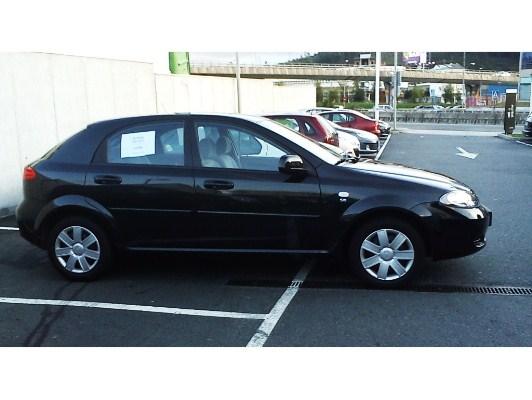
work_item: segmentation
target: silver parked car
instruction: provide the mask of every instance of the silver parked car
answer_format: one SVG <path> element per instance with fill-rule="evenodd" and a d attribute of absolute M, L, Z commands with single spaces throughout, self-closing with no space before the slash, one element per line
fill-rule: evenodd
<path fill-rule="evenodd" d="M 327 120 L 327 123 L 338 132 L 340 138 L 340 134 L 346 134 L 354 136 L 358 139 L 360 152 L 360 156 L 365 157 L 375 157 L 380 149 L 380 142 L 377 136 L 371 133 L 362 130 L 344 127 L 341 126 L 331 121 Z"/>

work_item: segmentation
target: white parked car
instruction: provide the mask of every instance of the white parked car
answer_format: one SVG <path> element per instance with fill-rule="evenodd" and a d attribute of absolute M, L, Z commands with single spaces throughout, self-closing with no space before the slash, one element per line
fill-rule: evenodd
<path fill-rule="evenodd" d="M 360 156 L 360 142 L 357 137 L 345 132 L 341 131 L 337 131 L 338 135 L 339 142 L 339 146 L 342 151 L 348 154 L 353 155 L 357 158 Z"/>

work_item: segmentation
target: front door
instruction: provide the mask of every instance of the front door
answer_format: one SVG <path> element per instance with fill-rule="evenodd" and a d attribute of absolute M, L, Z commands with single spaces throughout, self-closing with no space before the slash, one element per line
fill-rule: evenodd
<path fill-rule="evenodd" d="M 196 120 L 193 129 L 199 153 L 195 167 L 195 189 L 200 247 L 212 249 L 296 251 L 320 248 L 319 231 L 321 205 L 319 182 L 313 169 L 309 165 L 309 174 L 298 178 L 279 172 L 278 167 L 280 156 L 291 154 L 289 149 L 278 144 L 268 137 L 268 131 L 210 118 L 206 120 Z"/>

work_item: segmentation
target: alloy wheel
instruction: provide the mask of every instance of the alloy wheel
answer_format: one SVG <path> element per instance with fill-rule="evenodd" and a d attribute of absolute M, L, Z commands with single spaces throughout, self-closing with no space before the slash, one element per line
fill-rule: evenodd
<path fill-rule="evenodd" d="M 390 281 L 398 279 L 406 275 L 414 263 L 415 250 L 411 240 L 403 233 L 394 229 L 380 229 L 369 234 L 363 242 L 360 249 L 360 259 L 362 266 L 366 272 L 374 278 L 385 281 Z"/>
<path fill-rule="evenodd" d="M 93 269 L 99 261 L 101 254 L 100 244 L 96 236 L 87 228 L 80 226 L 70 226 L 63 229 L 56 238 L 54 249 L 55 255 L 60 265 L 68 271 L 75 273 L 85 273 Z"/>

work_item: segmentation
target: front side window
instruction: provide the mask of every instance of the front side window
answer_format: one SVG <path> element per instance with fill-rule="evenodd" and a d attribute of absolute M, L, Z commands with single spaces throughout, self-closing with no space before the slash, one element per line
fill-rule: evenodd
<path fill-rule="evenodd" d="M 346 122 L 347 120 L 346 115 L 341 113 L 334 113 L 336 114 L 332 114 L 332 121 L 336 123 Z"/>
<path fill-rule="evenodd" d="M 184 122 L 160 122 L 139 125 L 124 129 L 108 137 L 99 149 L 95 159 L 100 162 L 112 164 L 127 164 L 148 165 L 171 166 L 184 166 Z"/>
<path fill-rule="evenodd" d="M 196 123 L 196 131 L 198 142 L 198 148 L 202 167 L 213 168 L 224 168 L 254 170 L 271 171 L 277 171 L 280 157 L 288 153 L 285 150 L 258 134 L 249 130 L 239 127 L 222 123 L 212 123 Z"/>

